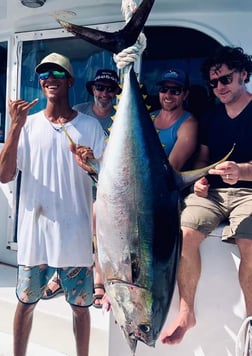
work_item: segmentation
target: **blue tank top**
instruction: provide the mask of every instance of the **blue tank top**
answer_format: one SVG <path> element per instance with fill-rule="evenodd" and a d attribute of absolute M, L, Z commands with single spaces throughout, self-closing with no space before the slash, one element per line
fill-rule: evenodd
<path fill-rule="evenodd" d="M 177 139 L 177 132 L 182 123 L 188 118 L 192 115 L 191 113 L 186 111 L 173 125 L 167 128 L 161 129 L 156 127 L 157 132 L 162 145 L 163 145 L 167 158 L 168 157 L 174 146 Z M 156 117 L 159 111 L 153 113 L 152 116 Z M 155 119 L 154 121 L 154 126 L 155 124 Z"/>

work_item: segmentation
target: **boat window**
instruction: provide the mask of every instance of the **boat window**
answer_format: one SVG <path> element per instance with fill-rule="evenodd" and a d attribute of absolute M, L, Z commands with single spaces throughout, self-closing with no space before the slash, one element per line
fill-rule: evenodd
<path fill-rule="evenodd" d="M 5 125 L 6 99 L 6 82 L 7 62 L 7 42 L 0 42 L 0 143 L 4 142 Z"/>
<path fill-rule="evenodd" d="M 160 106 L 158 92 L 158 87 L 156 84 L 164 71 L 173 67 L 181 68 L 188 73 L 190 80 L 190 86 L 200 88 L 202 88 L 202 92 L 207 93 L 211 102 L 212 100 L 212 94 L 207 85 L 203 80 L 201 74 L 201 67 L 202 61 L 216 50 L 221 44 L 211 37 L 206 34 L 194 29 L 171 26 L 151 26 L 145 28 L 144 32 L 147 38 L 147 47 L 143 54 L 141 72 L 141 81 L 147 89 L 148 100 L 147 104 L 151 106 L 151 111 L 159 110 Z M 194 112 L 194 105 L 186 108 L 198 116 L 199 109 Z"/>

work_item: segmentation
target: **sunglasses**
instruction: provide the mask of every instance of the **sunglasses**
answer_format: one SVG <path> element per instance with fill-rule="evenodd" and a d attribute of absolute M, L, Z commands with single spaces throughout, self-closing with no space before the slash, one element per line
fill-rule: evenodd
<path fill-rule="evenodd" d="M 169 91 L 171 95 L 179 96 L 183 91 L 183 88 L 182 87 L 170 86 L 163 86 L 159 88 L 159 92 L 162 93 L 167 93 Z"/>
<path fill-rule="evenodd" d="M 233 74 L 237 71 L 235 70 L 233 71 L 232 72 L 228 74 L 215 79 L 210 80 L 209 83 L 210 87 L 214 88 L 213 89 L 217 88 L 218 84 L 219 81 L 222 85 L 227 85 L 232 83 L 233 79 Z"/>
<path fill-rule="evenodd" d="M 95 90 L 102 92 L 106 90 L 109 93 L 115 92 L 116 91 L 116 87 L 114 86 L 107 86 L 100 84 L 94 84 Z"/>
<path fill-rule="evenodd" d="M 39 73 L 39 78 L 40 80 L 44 80 L 48 79 L 50 75 L 55 79 L 63 79 L 67 77 L 67 74 L 68 73 L 55 70 L 50 70 L 52 71 L 48 71 L 43 73 Z"/>

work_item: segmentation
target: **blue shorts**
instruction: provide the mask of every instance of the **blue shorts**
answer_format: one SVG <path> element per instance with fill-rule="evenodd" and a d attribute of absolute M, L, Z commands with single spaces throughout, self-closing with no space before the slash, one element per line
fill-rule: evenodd
<path fill-rule="evenodd" d="M 55 268 L 44 265 L 30 267 L 21 265 L 18 265 L 18 277 L 16 291 L 16 295 L 20 302 L 28 304 L 32 304 L 38 302 L 42 297 L 45 289 L 48 283 L 56 271 L 57 277 L 58 278 L 64 291 L 66 300 L 69 304 L 79 306 L 87 307 L 93 304 L 93 267 L 73 267 Z"/>

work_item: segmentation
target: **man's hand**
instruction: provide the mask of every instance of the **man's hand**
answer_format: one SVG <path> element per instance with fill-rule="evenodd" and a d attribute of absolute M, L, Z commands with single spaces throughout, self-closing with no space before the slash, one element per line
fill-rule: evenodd
<path fill-rule="evenodd" d="M 35 105 L 36 105 L 39 99 L 35 99 L 31 102 L 27 102 L 23 100 L 19 99 L 17 100 L 13 100 L 9 99 L 8 101 L 9 113 L 11 117 L 12 121 L 12 125 L 16 125 L 22 127 L 25 123 L 29 110 Z"/>
<path fill-rule="evenodd" d="M 89 163 L 88 160 L 94 160 L 93 150 L 89 147 L 85 146 L 79 146 L 72 144 L 70 144 L 70 148 L 74 155 L 78 165 L 82 168 L 89 173 L 96 173 Z"/>
<path fill-rule="evenodd" d="M 228 184 L 233 185 L 237 183 L 240 177 L 240 168 L 236 162 L 230 161 L 226 161 L 217 165 L 216 165 L 215 169 L 211 169 L 209 170 L 209 174 L 218 175 L 220 175 L 223 181 Z"/>
<path fill-rule="evenodd" d="M 195 182 L 194 187 L 194 192 L 197 196 L 206 198 L 208 195 L 208 191 L 210 184 L 209 186 L 208 181 L 206 177 L 202 177 L 202 178 Z"/>

